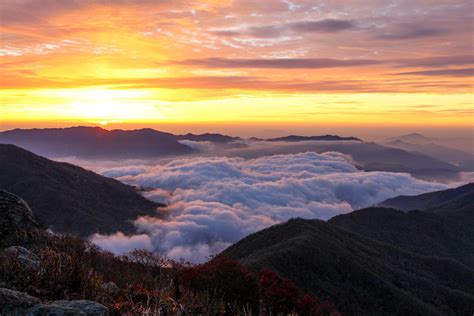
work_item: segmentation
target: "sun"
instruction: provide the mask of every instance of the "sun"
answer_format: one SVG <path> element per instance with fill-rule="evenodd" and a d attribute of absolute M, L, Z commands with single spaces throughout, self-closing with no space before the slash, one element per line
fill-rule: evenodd
<path fill-rule="evenodd" d="M 146 91 L 125 90 L 105 89 L 73 89 L 76 90 L 65 93 L 70 100 L 68 110 L 70 116 L 80 119 L 90 120 L 94 120 L 103 125 L 115 121 L 142 120 L 153 118 L 162 118 L 162 115 Z"/>

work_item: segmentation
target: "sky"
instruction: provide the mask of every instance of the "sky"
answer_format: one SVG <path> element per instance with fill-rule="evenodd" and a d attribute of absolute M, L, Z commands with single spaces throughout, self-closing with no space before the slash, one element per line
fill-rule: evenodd
<path fill-rule="evenodd" d="M 348 131 L 352 128 L 422 128 L 432 130 L 472 130 L 474 126 L 473 85 L 474 62 L 473 45 L 473 1 L 394 0 L 390 1 L 328 1 L 269 1 L 231 0 L 209 1 L 153 0 L 4 0 L 0 4 L 0 130 L 22 127 L 41 127 L 83 125 L 100 125 L 121 128 L 155 127 L 175 131 L 193 130 L 230 131 L 235 134 L 244 133 L 250 128 L 261 131 L 286 131 L 296 127 L 311 129 Z"/>

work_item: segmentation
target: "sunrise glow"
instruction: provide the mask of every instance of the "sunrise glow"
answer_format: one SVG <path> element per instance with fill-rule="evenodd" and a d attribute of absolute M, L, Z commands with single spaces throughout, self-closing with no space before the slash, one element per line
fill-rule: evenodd
<path fill-rule="evenodd" d="M 240 123 L 261 122 L 350 125 L 379 124 L 397 125 L 458 126 L 469 127 L 473 125 L 472 68 L 474 60 L 470 43 L 472 32 L 469 3 L 458 4 L 445 1 L 428 6 L 404 3 L 369 5 L 367 1 L 323 3 L 278 1 L 257 3 L 244 1 L 122 1 L 116 2 L 87 1 L 74 3 L 50 1 L 4 1 L 1 5 L 2 12 L 0 117 L 3 124 L 17 124 L 55 122 L 69 122 L 90 124 L 129 123 L 138 126 L 149 123 L 224 122 Z M 352 14 L 344 14 L 343 6 Z"/>

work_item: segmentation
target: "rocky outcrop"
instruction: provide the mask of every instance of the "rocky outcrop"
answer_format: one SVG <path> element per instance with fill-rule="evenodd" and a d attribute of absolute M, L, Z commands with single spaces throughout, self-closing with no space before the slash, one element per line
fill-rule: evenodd
<path fill-rule="evenodd" d="M 40 303 L 38 299 L 29 295 L 25 293 L 9 289 L 4 288 L 0 288 L 0 315 L 25 315 L 27 309 L 31 307 Z"/>
<path fill-rule="evenodd" d="M 79 309 L 65 307 L 54 304 L 39 304 L 27 310 L 24 314 L 26 316 L 87 316 L 88 314 L 84 312 Z"/>
<path fill-rule="evenodd" d="M 110 281 L 102 284 L 101 287 L 103 289 L 108 293 L 112 295 L 116 295 L 120 292 L 120 288 L 114 282 Z"/>
<path fill-rule="evenodd" d="M 8 192 L 0 190 L 0 247 L 7 247 L 13 245 L 23 244 L 28 243 L 36 239 L 38 235 L 38 223 L 34 218 L 31 210 L 25 202 L 20 198 Z"/>
<path fill-rule="evenodd" d="M 21 266 L 27 269 L 38 270 L 40 266 L 40 260 L 38 256 L 32 252 L 25 248 L 21 246 L 11 246 L 9 247 L 4 249 L 5 254 L 9 255 L 14 257 Z"/>
<path fill-rule="evenodd" d="M 109 316 L 109 309 L 103 305 L 93 301 L 83 300 L 79 300 L 67 301 L 63 300 L 57 301 L 47 304 L 41 304 L 38 299 L 22 292 L 4 288 L 0 288 L 0 315 L 31 316 L 45 316 L 43 315 L 53 316 Z"/>
<path fill-rule="evenodd" d="M 77 309 L 83 312 L 89 316 L 108 316 L 109 312 L 108 308 L 101 304 L 93 301 L 83 300 L 75 300 L 71 301 L 59 300 L 61 301 L 56 301 L 51 304 L 54 305 L 60 306 L 64 308 L 68 308 Z"/>
<path fill-rule="evenodd" d="M 108 316 L 109 312 L 108 308 L 103 305 L 93 301 L 82 300 L 78 300 L 68 301 L 60 300 L 62 301 L 56 301 L 49 304 L 39 304 L 32 307 L 26 311 L 26 315 L 31 316 L 41 316 L 45 315 L 52 316 L 64 316 L 68 315 L 81 316 Z"/>

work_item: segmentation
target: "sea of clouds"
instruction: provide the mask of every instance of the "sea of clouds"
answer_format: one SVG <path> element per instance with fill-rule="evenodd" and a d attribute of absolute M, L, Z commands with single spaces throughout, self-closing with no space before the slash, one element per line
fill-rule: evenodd
<path fill-rule="evenodd" d="M 318 153 L 306 152 L 302 153 L 267 156 L 251 159 L 224 157 L 197 157 L 177 159 L 158 165 L 133 165 L 105 170 L 102 174 L 130 184 L 153 188 L 144 195 L 150 199 L 168 204 L 162 212 L 166 214 L 165 219 L 154 217 L 141 217 L 135 220 L 136 234 L 127 236 L 120 232 L 110 235 L 92 235 L 91 240 L 104 249 L 117 253 L 127 252 L 135 248 L 141 248 L 159 252 L 175 259 L 182 259 L 194 262 L 202 262 L 210 255 L 218 253 L 247 235 L 267 227 L 295 217 L 323 219 L 328 219 L 336 215 L 372 205 L 398 195 L 414 195 L 447 188 L 446 185 L 416 179 L 407 174 L 386 172 L 365 172 L 357 169 L 349 156 L 335 152 Z"/>

